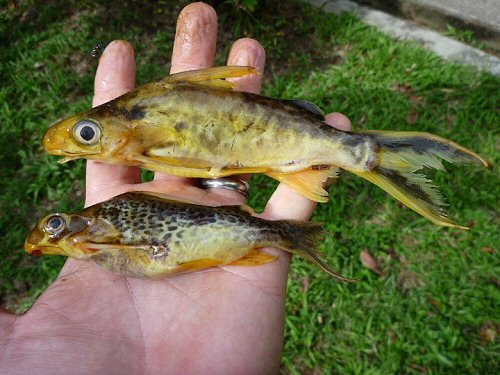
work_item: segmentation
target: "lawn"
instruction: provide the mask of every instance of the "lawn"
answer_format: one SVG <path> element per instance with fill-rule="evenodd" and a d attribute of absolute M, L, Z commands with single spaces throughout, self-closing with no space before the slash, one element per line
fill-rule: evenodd
<path fill-rule="evenodd" d="M 500 354 L 500 263 L 498 258 L 500 181 L 495 167 L 489 171 L 475 166 L 447 166 L 447 173 L 431 173 L 450 204 L 449 212 L 458 222 L 472 227 L 467 231 L 437 227 L 401 205 L 375 186 L 347 172 L 330 189 L 332 201 L 319 206 L 312 220 L 324 222 L 333 236 L 325 239 L 323 248 L 333 268 L 345 275 L 362 277 L 362 281 L 352 285 L 335 282 L 306 261 L 294 258 L 289 278 L 285 342 L 281 372 L 294 374 L 367 373 L 493 373 Z M 108 42 L 116 38 L 131 40 L 136 50 L 139 84 L 163 76 L 168 70 L 177 13 L 187 2 L 157 2 L 144 6 L 138 2 L 124 8 L 116 1 L 107 8 L 85 1 L 63 2 L 24 2 L 3 4 L 0 13 L 0 35 L 2 50 L 0 57 L 0 160 L 2 165 L 0 179 L 1 212 L 0 305 L 18 313 L 26 310 L 54 279 L 65 260 L 59 257 L 31 258 L 21 247 L 32 224 L 47 212 L 73 210 L 83 206 L 84 163 L 80 161 L 62 165 L 43 152 L 39 139 L 53 121 L 90 107 L 96 62 L 89 53 L 98 41 Z M 230 2 L 218 1 L 220 35 L 218 61 L 222 65 L 232 40 L 249 35 L 263 42 L 268 56 L 264 93 L 269 96 L 311 100 L 327 111 L 339 111 L 349 116 L 356 129 L 426 130 L 451 139 L 478 152 L 495 166 L 500 162 L 500 79 L 441 59 L 413 43 L 398 42 L 361 23 L 352 14 L 328 15 L 296 1 L 256 1 L 262 6 L 246 11 L 233 7 Z M 276 184 L 265 177 L 256 177 L 249 204 L 261 210 Z"/>

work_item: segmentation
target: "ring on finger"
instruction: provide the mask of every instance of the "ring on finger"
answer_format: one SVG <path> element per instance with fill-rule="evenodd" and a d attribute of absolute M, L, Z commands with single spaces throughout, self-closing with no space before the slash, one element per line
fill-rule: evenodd
<path fill-rule="evenodd" d="M 223 189 L 228 190 L 235 191 L 242 194 L 246 197 L 248 197 L 250 187 L 249 183 L 245 180 L 237 177 L 233 177 L 225 177 L 213 179 L 205 179 L 201 180 L 200 184 L 202 188 L 207 189 Z"/>

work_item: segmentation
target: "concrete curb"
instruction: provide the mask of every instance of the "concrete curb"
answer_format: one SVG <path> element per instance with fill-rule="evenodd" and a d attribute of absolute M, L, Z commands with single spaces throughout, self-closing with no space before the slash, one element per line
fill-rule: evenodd
<path fill-rule="evenodd" d="M 444 36 L 434 31 L 422 27 L 413 22 L 401 19 L 380 11 L 363 6 L 347 0 L 310 0 L 311 4 L 322 9 L 327 12 L 337 14 L 344 12 L 354 12 L 364 22 L 397 39 L 404 40 L 411 40 L 419 42 L 425 47 L 431 50 L 441 57 L 458 62 L 463 64 L 475 66 L 478 70 L 484 70 L 496 76 L 500 76 L 500 59 L 494 56 L 455 40 Z"/>

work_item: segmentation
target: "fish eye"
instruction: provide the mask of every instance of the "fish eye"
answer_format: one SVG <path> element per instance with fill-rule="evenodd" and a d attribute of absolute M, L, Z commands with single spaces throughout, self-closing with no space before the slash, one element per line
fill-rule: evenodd
<path fill-rule="evenodd" d="M 78 142 L 87 145 L 92 145 L 98 142 L 101 136 L 101 129 L 99 125 L 92 121 L 88 120 L 80 120 L 74 127 L 73 132 L 74 136 Z"/>
<path fill-rule="evenodd" d="M 64 230 L 66 226 L 66 222 L 64 218 L 59 215 L 55 214 L 57 215 L 53 215 L 48 218 L 45 225 L 44 230 L 51 235 L 56 235 L 60 233 Z"/>

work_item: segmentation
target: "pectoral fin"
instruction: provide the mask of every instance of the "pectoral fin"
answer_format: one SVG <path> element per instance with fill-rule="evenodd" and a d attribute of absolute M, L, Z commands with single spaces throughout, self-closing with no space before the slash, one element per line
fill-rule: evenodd
<path fill-rule="evenodd" d="M 167 251 L 166 247 L 159 245 L 129 245 L 106 243 L 83 242 L 76 245 L 76 246 L 83 251 L 89 253 L 93 253 L 97 251 L 104 250 L 114 250 L 126 252 L 133 252 L 142 251 L 150 253 L 156 249 L 158 251 Z"/>
<path fill-rule="evenodd" d="M 213 87 L 231 89 L 235 86 L 235 84 L 225 79 L 230 78 L 236 78 L 252 74 L 260 74 L 258 71 L 251 67 L 233 66 L 227 66 L 223 67 L 218 67 L 206 69 L 183 72 L 174 74 L 164 78 L 160 82 L 170 83 L 175 82 L 185 82 Z"/>
<path fill-rule="evenodd" d="M 278 258 L 277 256 L 273 256 L 260 251 L 253 248 L 248 254 L 241 258 L 228 264 L 228 265 L 233 266 L 256 266 L 271 262 Z"/>
<path fill-rule="evenodd" d="M 324 182 L 330 177 L 336 176 L 338 172 L 338 168 L 333 168 L 331 169 L 322 169 L 318 170 L 310 169 L 288 174 L 278 173 L 267 173 L 267 175 L 285 184 L 299 193 L 312 200 L 318 202 L 328 202 L 328 192 L 323 187 Z"/>
<path fill-rule="evenodd" d="M 202 168 L 179 166 L 178 159 L 154 156 L 137 155 L 129 157 L 129 161 L 148 170 L 170 174 L 184 177 L 199 178 L 212 178 L 211 168 Z"/>

